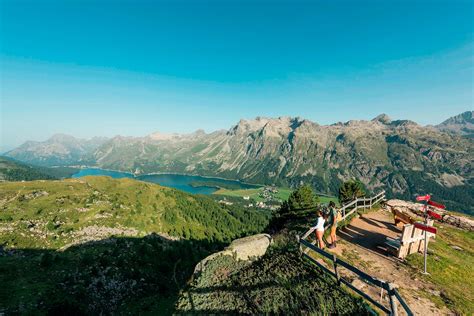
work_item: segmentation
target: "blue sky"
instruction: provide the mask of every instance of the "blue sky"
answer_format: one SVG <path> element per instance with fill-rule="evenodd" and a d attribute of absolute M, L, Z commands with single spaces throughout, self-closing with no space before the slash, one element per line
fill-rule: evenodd
<path fill-rule="evenodd" d="M 80 137 L 126 135 L 145 135 L 152 132 L 190 132 L 199 128 L 209 131 L 229 127 L 240 119 L 261 116 L 301 116 L 323 124 L 352 119 L 370 119 L 383 111 L 396 119 L 411 119 L 423 124 L 436 124 L 448 117 L 473 108 L 473 1 L 258 1 L 73 1 L 10 1 L 0 0 L 1 120 L 0 150 L 5 150 L 28 140 L 43 140 L 55 133 L 65 133 Z"/>

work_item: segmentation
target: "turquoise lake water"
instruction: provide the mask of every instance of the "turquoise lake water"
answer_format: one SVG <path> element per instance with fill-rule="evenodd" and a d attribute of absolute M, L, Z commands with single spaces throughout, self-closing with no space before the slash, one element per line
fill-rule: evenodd
<path fill-rule="evenodd" d="M 234 180 L 230 180 L 189 175 L 167 174 L 157 174 L 143 175 L 135 177 L 133 174 L 122 172 L 106 170 L 94 168 L 90 168 L 86 169 L 82 169 L 71 177 L 76 178 L 86 176 L 109 176 L 113 178 L 130 178 L 148 182 L 160 184 L 160 185 L 170 187 L 194 194 L 211 194 L 218 190 L 217 188 L 212 186 L 201 186 L 195 187 L 190 184 L 196 182 L 202 183 L 211 182 L 214 184 L 231 185 L 235 185 L 242 189 L 253 188 L 256 186 L 247 184 Z"/>

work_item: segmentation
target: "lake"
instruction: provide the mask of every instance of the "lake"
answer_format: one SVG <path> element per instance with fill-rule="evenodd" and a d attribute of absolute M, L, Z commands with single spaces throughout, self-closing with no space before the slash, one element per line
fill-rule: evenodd
<path fill-rule="evenodd" d="M 169 174 L 152 174 L 136 176 L 130 173 L 106 170 L 95 168 L 89 168 L 85 169 L 82 169 L 71 177 L 76 178 L 86 176 L 109 176 L 113 178 L 130 178 L 148 182 L 160 184 L 160 185 L 177 189 L 190 193 L 197 194 L 211 194 L 218 190 L 217 186 L 231 186 L 234 188 L 242 189 L 255 188 L 257 186 L 240 182 L 236 180 L 231 180 L 216 178 L 189 175 Z"/>

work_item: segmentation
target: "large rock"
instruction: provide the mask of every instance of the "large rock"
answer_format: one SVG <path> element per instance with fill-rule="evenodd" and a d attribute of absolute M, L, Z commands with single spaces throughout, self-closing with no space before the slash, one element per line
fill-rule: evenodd
<path fill-rule="evenodd" d="M 248 260 L 254 258 L 258 258 L 264 255 L 272 240 L 271 236 L 267 234 L 256 234 L 258 235 L 249 236 L 244 238 L 238 239 L 233 241 L 227 249 L 232 252 L 236 259 L 241 260 Z"/>
<path fill-rule="evenodd" d="M 423 209 L 424 205 L 420 203 L 415 203 L 407 201 L 395 199 L 385 201 L 386 208 L 390 211 L 396 210 L 405 214 L 415 220 L 422 220 L 424 215 Z M 441 222 L 458 227 L 462 229 L 470 231 L 474 231 L 474 220 L 468 217 L 455 214 L 449 212 L 442 209 L 431 207 L 438 213 L 442 216 Z"/>
<path fill-rule="evenodd" d="M 231 256 L 238 260 L 244 260 L 246 261 L 259 258 L 265 254 L 269 246 L 272 242 L 271 236 L 267 234 L 258 234 L 234 240 L 227 248 L 222 251 L 213 254 L 207 257 L 201 261 L 196 265 L 194 273 L 199 273 L 203 271 L 206 267 L 207 263 L 219 256 L 224 255 Z"/>

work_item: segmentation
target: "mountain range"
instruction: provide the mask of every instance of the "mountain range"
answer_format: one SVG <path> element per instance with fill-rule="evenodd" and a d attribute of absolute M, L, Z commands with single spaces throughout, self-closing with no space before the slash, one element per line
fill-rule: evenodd
<path fill-rule="evenodd" d="M 84 165 L 131 172 L 138 174 L 157 172 L 181 173 L 224 177 L 254 183 L 296 186 L 302 183 L 309 183 L 320 192 L 336 193 L 341 182 L 353 178 L 360 179 L 370 191 L 386 189 L 389 196 L 412 198 L 414 194 L 429 192 L 453 209 L 474 213 L 474 183 L 472 170 L 474 147 L 472 135 L 472 110 L 451 118 L 436 126 L 422 126 L 410 120 L 392 120 L 386 115 L 382 114 L 370 121 L 356 120 L 328 125 L 321 125 L 306 119 L 289 117 L 271 118 L 258 117 L 252 120 L 242 120 L 228 130 L 206 133 L 200 130 L 190 134 L 166 134 L 156 133 L 143 137 L 128 137 L 118 136 L 110 139 L 96 138 L 89 140 L 81 140 L 65 135 L 56 135 L 45 142 L 28 142 L 5 154 L 10 157 L 26 162 L 44 166 L 61 165 Z"/>

